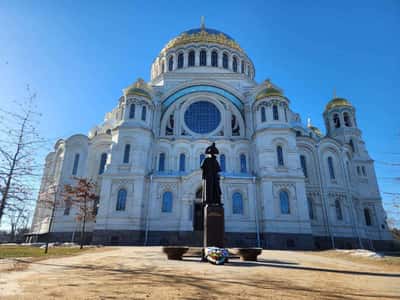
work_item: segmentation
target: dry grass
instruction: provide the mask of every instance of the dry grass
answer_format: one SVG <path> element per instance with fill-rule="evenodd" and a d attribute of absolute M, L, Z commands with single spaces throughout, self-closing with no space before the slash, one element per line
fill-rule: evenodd
<path fill-rule="evenodd" d="M 49 257 L 68 256 L 73 255 L 80 254 L 88 250 L 88 248 L 79 249 L 78 247 L 53 247 L 49 248 L 47 254 L 44 253 L 44 249 L 37 247 L 25 246 L 11 245 L 13 246 L 3 245 L 5 246 L 0 245 L 0 259 L 9 258 L 33 257 Z"/>

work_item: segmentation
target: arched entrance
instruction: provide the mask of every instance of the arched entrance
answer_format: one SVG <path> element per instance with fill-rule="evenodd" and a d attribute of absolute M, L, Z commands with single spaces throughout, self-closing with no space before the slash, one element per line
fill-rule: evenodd
<path fill-rule="evenodd" d="M 195 196 L 196 198 L 194 202 L 193 226 L 193 230 L 196 231 L 203 231 L 204 217 L 203 207 L 202 202 L 202 187 L 201 187 L 196 191 Z"/>

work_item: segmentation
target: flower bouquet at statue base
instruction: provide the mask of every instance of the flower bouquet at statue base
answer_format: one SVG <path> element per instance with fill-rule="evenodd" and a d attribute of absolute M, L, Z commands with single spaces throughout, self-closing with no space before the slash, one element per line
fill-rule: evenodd
<path fill-rule="evenodd" d="M 229 254 L 228 250 L 224 248 L 212 247 L 207 247 L 205 250 L 205 258 L 211 263 L 217 265 L 222 265 L 226 262 L 228 261 Z"/>

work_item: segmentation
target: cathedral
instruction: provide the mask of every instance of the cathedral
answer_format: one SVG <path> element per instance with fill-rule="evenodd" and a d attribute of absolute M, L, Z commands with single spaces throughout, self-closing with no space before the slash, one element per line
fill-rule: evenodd
<path fill-rule="evenodd" d="M 86 225 L 87 241 L 94 244 L 115 245 L 201 245 L 203 228 L 201 163 L 205 156 L 204 151 L 214 141 L 219 150 L 220 180 L 225 216 L 225 246 L 230 247 L 260 247 L 273 249 L 388 248 L 392 245 L 392 237 L 388 228 L 375 173 L 374 163 L 368 153 L 357 123 L 355 107 L 347 99 L 336 97 L 327 102 L 323 112 L 326 134 L 310 124 L 304 125 L 299 115 L 291 109 L 291 101 L 281 88 L 269 80 L 259 83 L 255 81 L 255 66 L 240 45 L 229 35 L 201 24 L 200 28 L 185 31 L 168 42 L 152 63 L 149 82 L 140 79 L 124 89 L 113 110 L 105 114 L 105 120 L 86 134 L 78 134 L 57 141 L 52 152 L 47 155 L 36 209 L 28 241 L 42 241 L 48 236 L 54 241 L 78 241 L 82 223 L 76 218 L 77 208 L 61 198 L 64 184 L 74 184 L 74 177 L 89 178 L 95 182 L 99 199 L 92 207 L 97 217 Z M 52 218 L 52 208 L 41 205 L 55 186 L 54 199 L 58 199 Z"/>

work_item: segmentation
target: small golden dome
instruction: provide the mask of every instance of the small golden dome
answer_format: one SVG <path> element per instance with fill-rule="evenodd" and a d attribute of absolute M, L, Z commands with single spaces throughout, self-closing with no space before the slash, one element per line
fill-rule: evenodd
<path fill-rule="evenodd" d="M 145 83 L 143 79 L 139 78 L 136 82 L 124 90 L 125 96 L 135 95 L 140 96 L 147 98 L 151 100 L 151 96 L 148 90 L 147 84 Z"/>
<path fill-rule="evenodd" d="M 326 106 L 325 111 L 327 111 L 334 108 L 343 106 L 352 107 L 353 107 L 352 105 L 347 99 L 343 98 L 335 97 L 337 98 L 332 99 Z"/>
<path fill-rule="evenodd" d="M 322 137 L 323 135 L 319 128 L 318 128 L 314 126 L 311 125 L 307 127 L 314 132 L 317 136 Z"/>
<path fill-rule="evenodd" d="M 283 95 L 281 91 L 276 88 L 274 88 L 271 84 L 269 80 L 266 80 L 265 82 L 266 88 L 261 90 L 256 96 L 256 100 L 257 100 L 270 96 L 278 96 L 283 97 Z"/>

